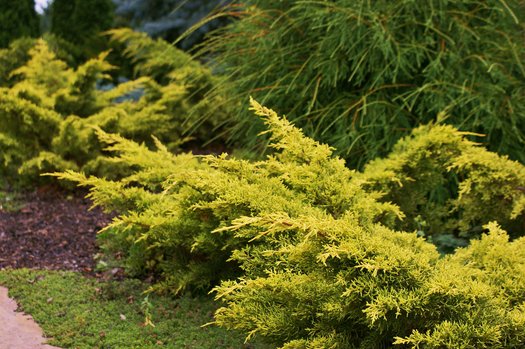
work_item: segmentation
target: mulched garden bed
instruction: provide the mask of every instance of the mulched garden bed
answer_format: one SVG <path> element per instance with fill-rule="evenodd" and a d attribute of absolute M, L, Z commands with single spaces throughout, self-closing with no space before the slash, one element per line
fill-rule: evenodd
<path fill-rule="evenodd" d="M 0 269 L 9 267 L 14 268 L 26 268 L 81 271 L 87 273 L 91 273 L 95 266 L 94 256 L 97 252 L 97 247 L 95 242 L 96 232 L 109 223 L 111 216 L 102 212 L 99 208 L 90 210 L 92 204 L 89 200 L 84 198 L 84 193 L 71 194 L 52 188 L 45 187 L 33 192 L 19 195 L 18 199 L 21 203 L 21 207 L 13 211 L 0 208 Z"/>

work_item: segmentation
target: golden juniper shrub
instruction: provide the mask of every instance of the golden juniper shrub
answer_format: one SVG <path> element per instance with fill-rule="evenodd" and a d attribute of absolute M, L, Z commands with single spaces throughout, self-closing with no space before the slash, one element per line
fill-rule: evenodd
<path fill-rule="evenodd" d="M 7 48 L 0 48 L 0 87 L 6 87 L 12 85 L 15 80 L 11 75 L 11 72 L 26 63 L 29 58 L 28 53 L 29 49 L 34 46 L 34 39 L 30 38 L 21 38 L 11 42 Z"/>
<path fill-rule="evenodd" d="M 25 161 L 33 157 L 37 156 L 40 149 L 48 149 L 51 145 L 53 136 L 57 131 L 59 127 L 61 119 L 60 115 L 54 111 L 41 106 L 19 96 L 16 91 L 11 90 L 7 88 L 0 88 L 0 152 L 2 159 L 0 166 L 0 173 L 5 177 L 9 177 L 16 173 L 16 169 Z"/>
<path fill-rule="evenodd" d="M 169 46 L 172 58 L 180 57 L 163 74 L 150 77 L 144 74 L 135 80 L 122 83 L 111 89 L 101 88 L 100 84 L 111 77 L 107 74 L 116 68 L 107 62 L 107 51 L 74 69 L 57 57 L 46 40 L 36 39 L 28 49 L 26 62 L 18 66 L 12 64 L 13 71 L 3 73 L 12 82 L 0 88 L 0 147 L 2 159 L 0 172 L 13 180 L 35 180 L 40 173 L 58 170 L 74 169 L 115 178 L 130 172 L 127 168 L 107 160 L 95 132 L 96 127 L 146 144 L 153 148 L 152 134 L 171 150 L 177 150 L 185 139 L 183 132 L 187 123 L 188 110 L 194 105 L 202 102 L 198 92 L 200 88 L 211 88 L 212 80 L 211 73 L 196 62 L 188 62 L 189 57 L 166 43 L 144 38 L 144 35 L 125 30 L 127 44 L 134 48 L 134 40 L 145 41 L 148 45 L 154 42 L 153 48 L 148 49 L 150 56 L 139 58 L 142 65 L 149 66 L 149 60 L 156 61 Z M 26 47 L 25 43 L 19 48 L 0 51 L 0 58 L 8 62 Z M 179 56 L 172 56 L 175 51 Z M 164 81 L 159 83 L 155 79 Z"/>
<path fill-rule="evenodd" d="M 365 187 L 384 193 L 382 201 L 395 203 L 406 216 L 397 226 L 401 230 L 416 231 L 432 240 L 445 252 L 449 252 L 458 246 L 465 246 L 470 238 L 479 237 L 483 230 L 483 226 L 492 220 L 496 220 L 514 236 L 522 235 L 525 228 L 524 221 L 525 205 L 525 168 L 522 164 L 488 151 L 467 139 L 468 133 L 461 132 L 449 125 L 427 125 L 415 129 L 411 135 L 399 141 L 390 155 L 384 159 L 377 159 L 367 164 L 363 173 L 358 175 L 359 179 L 366 182 Z"/>
<path fill-rule="evenodd" d="M 121 213 L 101 235 L 104 243 L 120 250 L 132 272 L 152 273 L 160 277 L 155 289 L 177 293 L 188 288 L 205 288 L 223 280 L 214 290 L 224 304 L 215 315 L 217 325 L 244 331 L 248 337 L 261 336 L 280 348 L 386 348 L 390 347 L 429 348 L 521 348 L 525 340 L 525 238 L 510 241 L 507 234 L 494 222 L 484 227 L 487 233 L 470 245 L 444 257 L 439 254 L 435 246 L 413 232 L 396 231 L 389 227 L 404 215 L 396 205 L 379 202 L 381 195 L 374 190 L 371 178 L 347 169 L 341 159 L 333 156 L 330 148 L 305 137 L 302 132 L 272 111 L 252 101 L 252 109 L 267 125 L 275 152 L 265 160 L 254 162 L 222 156 L 173 155 L 159 144 L 156 152 L 112 134 L 100 133 L 103 141 L 110 144 L 116 155 L 113 161 L 124 162 L 134 168 L 134 173 L 118 182 L 71 172 L 56 175 L 88 187 L 96 204 Z M 458 134 L 454 146 L 442 150 L 456 154 L 458 167 L 462 162 L 458 149 L 473 147 Z M 385 171 L 385 176 L 375 173 L 379 188 L 394 172 Z M 429 131 L 427 143 L 438 136 Z"/>
<path fill-rule="evenodd" d="M 278 220 L 260 217 L 241 229 L 262 228 L 265 242 L 235 257 L 241 261 L 247 276 L 235 281 L 224 282 L 216 288 L 217 296 L 226 304 L 216 312 L 216 320 L 219 325 L 243 331 L 250 336 L 263 336 L 282 348 L 387 348 L 396 346 L 418 348 L 521 348 L 525 340 L 525 312 L 523 293 L 525 270 L 524 238 L 509 243 L 506 234 L 494 224 L 488 227 L 490 233 L 470 247 L 458 250 L 458 254 L 440 259 L 432 245 L 410 233 L 395 232 L 383 226 L 371 224 L 364 226 L 352 218 L 326 219 L 309 216 L 295 220 L 289 218 Z"/>
<path fill-rule="evenodd" d="M 3 96 L 0 100 L 0 134 L 4 137 L 9 137 L 15 140 L 18 145 L 2 153 L 18 160 L 7 163 L 5 160 L 1 170 L 13 178 L 16 174 L 29 175 L 38 175 L 40 170 L 51 170 L 63 168 L 78 168 L 78 162 L 73 158 L 61 158 L 60 153 L 56 152 L 53 146 L 54 140 L 62 126 L 64 119 L 70 112 L 64 113 L 68 109 L 66 105 L 76 105 L 78 109 L 89 110 L 96 110 L 100 108 L 94 96 L 96 95 L 95 80 L 103 75 L 105 70 L 109 69 L 109 65 L 103 61 L 103 56 L 87 62 L 76 70 L 71 69 L 62 61 L 58 59 L 45 41 L 40 38 L 29 51 L 29 59 L 26 64 L 11 72 L 11 76 L 16 76 L 18 81 L 11 87 L 0 88 Z M 16 155 L 10 156 L 11 152 Z"/>
<path fill-rule="evenodd" d="M 265 161 L 252 162 L 221 156 L 171 155 L 165 147 L 154 152 L 117 136 L 100 133 L 104 142 L 114 144 L 106 150 L 118 153 L 112 161 L 122 162 L 135 170 L 133 174 L 118 181 L 86 176 L 70 171 L 59 176 L 91 187 L 91 196 L 97 204 L 123 213 L 103 234 L 113 234 L 116 241 L 127 240 L 130 244 L 118 246 L 129 256 L 128 263 L 136 273 L 152 272 L 162 275 L 164 281 L 160 288 L 169 286 L 174 293 L 188 286 L 205 288 L 238 271 L 234 264 L 228 261 L 233 250 L 242 248 L 249 241 L 256 241 L 259 233 L 255 230 L 233 239 L 231 233 L 220 230 L 239 217 L 263 214 L 285 214 L 293 217 L 326 210 L 333 217 L 351 209 L 360 221 L 394 221 L 400 214 L 395 206 L 374 201 L 374 194 L 363 191 L 358 185 L 349 181 L 354 173 L 345 167 L 341 159 L 332 157 L 329 148 L 303 136 L 301 132 L 269 110 L 253 102 L 256 113 L 264 118 L 273 134 L 274 146 L 279 150 Z"/>
<path fill-rule="evenodd" d="M 185 116 L 171 121 L 176 123 L 179 133 L 189 134 L 201 141 L 210 141 L 210 130 L 217 130 L 224 124 L 229 116 L 225 111 L 217 107 L 225 103 L 220 96 L 203 97 L 215 88 L 221 77 L 213 74 L 210 69 L 193 59 L 191 55 L 177 48 L 172 44 L 161 39 L 153 39 L 145 33 L 136 32 L 128 28 L 120 28 L 108 31 L 107 33 L 113 43 L 122 47 L 124 56 L 132 62 L 135 75 L 151 77 L 157 82 L 157 86 L 149 86 L 152 90 L 157 89 L 158 95 L 162 96 L 161 100 L 169 112 Z M 176 90 L 175 86 L 184 87 L 184 91 Z M 186 98 L 179 98 L 181 93 Z"/>
<path fill-rule="evenodd" d="M 413 348 L 520 348 L 525 341 L 525 237 L 509 243 L 509 237 L 495 222 L 484 227 L 488 233 L 468 247 L 459 249 L 455 254 L 441 258 L 434 247 L 413 233 L 397 232 L 369 219 L 361 220 L 353 207 L 338 215 L 330 215 L 328 210 L 304 210 L 304 214 L 297 217 L 277 212 L 240 217 L 219 231 L 230 231 L 239 237 L 253 236 L 259 243 L 234 251 L 232 259 L 239 262 L 245 274 L 237 280 L 226 281 L 216 288 L 217 297 L 227 304 L 216 313 L 216 320 L 219 325 L 244 331 L 249 337 L 261 335 L 281 348 L 382 348 L 400 345 Z M 486 168 L 503 163 L 515 171 L 520 166 L 475 147 L 456 132 L 456 147 L 480 154 L 478 159 L 467 156 L 468 163 L 485 175 L 497 172 L 498 168 Z M 432 143 L 442 129 L 436 126 L 436 132 L 427 131 L 418 141 Z M 463 166 L 466 160 L 457 153 L 456 166 Z M 435 153 L 447 152 L 446 146 L 438 144 Z M 390 178 L 393 172 L 386 171 L 383 178 Z M 479 158 L 495 161 L 480 164 Z M 353 176 L 362 184 L 362 176 Z M 491 219 L 492 210 L 483 219 Z M 272 112 L 259 109 L 264 115 Z"/>
<path fill-rule="evenodd" d="M 12 41 L 9 45 L 9 47 L 0 49 L 0 87 L 10 87 L 18 81 L 19 81 L 18 77 L 13 75 L 12 72 L 26 64 L 30 58 L 29 53 L 30 49 L 34 47 L 38 39 L 25 37 Z M 70 46 L 65 41 L 51 34 L 47 33 L 42 37 L 50 48 L 55 52 L 60 59 L 72 64 L 73 58 L 64 48 Z"/>

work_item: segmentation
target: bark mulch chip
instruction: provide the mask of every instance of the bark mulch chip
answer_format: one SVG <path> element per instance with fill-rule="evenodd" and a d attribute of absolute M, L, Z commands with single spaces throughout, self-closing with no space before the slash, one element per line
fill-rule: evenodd
<path fill-rule="evenodd" d="M 105 214 L 98 208 L 90 210 L 92 203 L 81 194 L 68 194 L 52 188 L 45 188 L 30 193 L 22 194 L 18 198 L 21 203 L 21 207 L 13 211 L 7 211 L 0 208 L 0 269 L 9 267 L 14 268 L 23 268 L 78 271 L 92 273 L 95 264 L 94 256 L 97 252 L 95 239 L 97 231 L 107 225 L 111 219 L 110 215 Z"/>

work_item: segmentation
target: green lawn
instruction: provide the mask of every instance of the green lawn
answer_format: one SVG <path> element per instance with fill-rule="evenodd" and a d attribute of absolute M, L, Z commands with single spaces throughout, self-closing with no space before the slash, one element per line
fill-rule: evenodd
<path fill-rule="evenodd" d="M 187 295 L 176 299 L 150 294 L 147 299 L 143 292 L 146 286 L 138 280 L 110 281 L 102 281 L 82 276 L 78 273 L 57 271 L 55 272 L 21 269 L 0 271 L 0 285 L 10 288 L 10 297 L 15 298 L 24 312 L 31 314 L 44 330 L 46 336 L 54 338 L 48 343 L 65 348 L 195 348 L 199 349 L 242 348 L 269 348 L 261 344 L 244 344 L 243 336 L 211 325 L 202 327 L 213 320 L 213 313 L 216 307 L 211 297 L 203 296 L 194 297 Z M 155 326 L 145 325 L 148 317 Z"/>

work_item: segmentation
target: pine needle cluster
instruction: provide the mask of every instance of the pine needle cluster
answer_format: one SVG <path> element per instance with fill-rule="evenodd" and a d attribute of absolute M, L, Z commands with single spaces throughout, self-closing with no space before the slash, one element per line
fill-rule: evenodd
<path fill-rule="evenodd" d="M 465 0 L 391 1 L 338 0 L 322 1 L 290 1 L 246 0 L 233 6 L 225 11 L 237 19 L 210 39 L 203 48 L 204 54 L 213 56 L 212 65 L 227 78 L 214 92 L 226 96 L 227 101 L 219 108 L 230 108 L 233 117 L 226 132 L 231 141 L 259 149 L 263 143 L 256 136 L 264 126 L 255 122 L 238 101 L 247 99 L 248 94 L 284 113 L 309 136 L 334 146 L 352 168 L 361 168 L 368 161 L 387 154 L 398 140 L 409 133 L 412 128 L 440 119 L 463 130 L 488 135 L 483 141 L 489 149 L 524 163 L 525 117 L 525 46 L 523 42 L 525 5 L 522 0 L 493 1 Z"/>

